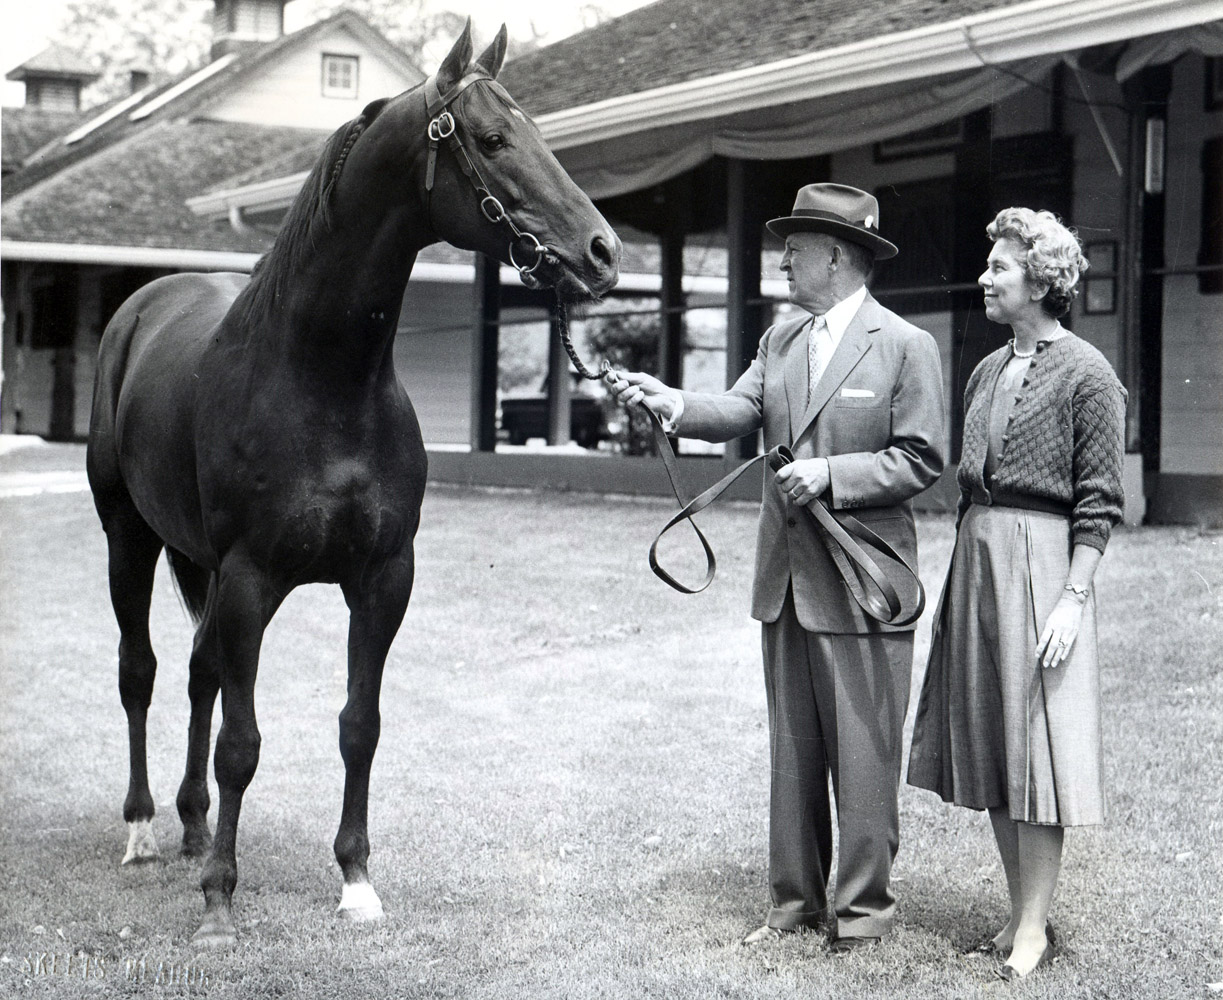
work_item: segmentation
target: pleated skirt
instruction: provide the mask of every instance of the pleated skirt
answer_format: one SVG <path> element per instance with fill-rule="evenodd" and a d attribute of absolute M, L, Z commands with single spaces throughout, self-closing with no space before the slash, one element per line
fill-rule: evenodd
<path fill-rule="evenodd" d="M 973 503 L 961 521 L 949 574 L 936 616 L 929 660 L 918 705 L 907 782 L 937 793 L 946 801 L 978 810 L 1006 806 L 1012 820 L 1066 826 L 1098 824 L 1104 821 L 1098 654 L 1094 591 L 1084 608 L 1080 632 L 1068 658 L 1055 669 L 1042 668 L 1035 655 L 1039 636 L 1067 581 L 1071 552 L 1069 520 L 1064 515 Z"/>

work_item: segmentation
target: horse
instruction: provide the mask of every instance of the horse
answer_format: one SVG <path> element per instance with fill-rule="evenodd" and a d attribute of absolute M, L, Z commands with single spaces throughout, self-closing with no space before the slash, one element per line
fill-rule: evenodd
<path fill-rule="evenodd" d="M 125 864 L 159 857 L 147 774 L 146 721 L 157 666 L 147 624 L 156 565 L 164 549 L 181 600 L 196 625 L 189 667 L 190 717 L 186 766 L 176 802 L 183 828 L 182 853 L 205 858 L 200 880 L 206 907 L 191 942 L 198 947 L 224 947 L 237 941 L 231 903 L 237 881 L 236 832 L 243 796 L 256 771 L 261 746 L 253 695 L 263 634 L 279 605 L 296 586 L 317 582 L 339 584 L 349 611 L 347 700 L 339 716 L 339 746 L 346 773 L 341 818 L 333 849 L 344 878 L 338 914 L 359 921 L 382 917 L 382 903 L 369 878 L 367 822 L 370 769 L 380 732 L 379 692 L 386 656 L 407 609 L 414 578 L 414 544 L 426 481 L 427 459 L 416 415 L 393 367 L 392 349 L 406 284 L 419 250 L 441 240 L 514 266 L 528 285 L 552 288 L 563 302 L 597 299 L 617 282 L 621 245 L 611 227 L 551 154 L 538 129 L 496 80 L 506 51 L 506 27 L 474 62 L 470 19 L 435 75 L 398 96 L 375 101 L 330 137 L 269 250 L 250 273 L 177 274 L 156 280 L 135 293 L 115 313 L 101 338 L 87 451 L 87 474 L 108 546 L 110 596 L 119 629 L 119 690 L 129 733 L 130 779 L 122 813 L 129 829 Z M 207 773 L 212 712 L 219 690 L 223 714 L 213 757 L 219 800 L 215 838 L 209 833 Z"/>

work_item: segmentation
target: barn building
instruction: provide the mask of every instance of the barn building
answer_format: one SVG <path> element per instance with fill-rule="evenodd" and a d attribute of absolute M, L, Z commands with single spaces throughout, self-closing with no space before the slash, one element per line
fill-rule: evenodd
<path fill-rule="evenodd" d="M 764 219 L 786 213 L 800 184 L 829 179 L 871 189 L 881 201 L 882 230 L 902 252 L 877 270 L 872 291 L 882 302 L 933 333 L 943 353 L 949 454 L 958 457 L 962 387 L 974 364 L 1006 335 L 983 320 L 975 281 L 989 248 L 983 228 L 999 208 L 1014 204 L 1053 209 L 1079 230 L 1093 265 L 1068 324 L 1108 356 L 1130 392 L 1126 477 L 1129 521 L 1223 525 L 1223 5 L 1216 0 L 839 0 L 787 5 L 763 18 L 734 0 L 660 0 L 513 62 L 501 79 L 539 125 L 561 161 L 631 244 L 620 302 L 644 297 L 661 310 L 660 373 L 671 382 L 708 387 L 713 358 L 719 385 L 729 384 L 750 360 L 762 329 L 787 308 L 773 281 L 779 249 L 763 230 Z M 510 450 L 497 440 L 497 358 L 512 322 L 548 319 L 547 302 L 487 264 L 440 252 L 412 278 L 396 353 L 407 385 L 419 405 L 434 477 L 458 481 L 660 490 L 665 482 L 651 461 L 613 454 Z M 67 150 L 24 168 L 4 204 L 5 372 L 16 346 L 26 368 L 54 365 L 33 297 L 56 275 L 76 285 L 77 307 L 62 349 L 74 350 L 77 399 L 88 382 L 88 357 L 118 286 L 135 281 L 137 224 L 122 262 L 96 259 L 124 231 L 115 219 L 88 216 L 86 190 L 115 181 L 125 141 L 138 141 L 138 131 L 75 163 Z M 155 243 L 160 268 L 248 266 L 300 184 L 312 158 L 286 138 L 205 177 L 186 178 L 173 190 L 177 227 Z M 211 97 L 155 118 L 162 129 L 238 129 L 237 101 Z M 569 427 L 563 354 L 551 350 L 549 438 L 562 443 Z M 694 488 L 757 447 L 746 440 L 715 454 L 691 454 L 684 464 Z M 73 230 L 55 229 L 48 207 L 74 187 L 82 210 Z M 950 470 L 923 502 L 945 507 L 953 493 Z M 22 381 L 29 400 L 57 380 L 45 375 Z M 24 429 L 45 432 L 50 405 L 40 418 L 23 408 Z M 16 419 L 6 383 L 5 430 Z M 81 260 L 103 271 L 82 282 Z M 274 51 L 304 33 L 262 44 Z"/>

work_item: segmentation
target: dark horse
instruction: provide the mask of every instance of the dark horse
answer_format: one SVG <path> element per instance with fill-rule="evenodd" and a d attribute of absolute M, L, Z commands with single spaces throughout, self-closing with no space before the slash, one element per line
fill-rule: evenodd
<path fill-rule="evenodd" d="M 379 695 L 384 661 L 407 607 L 415 573 L 413 547 L 426 479 L 426 457 L 415 412 L 393 368 L 392 348 L 405 287 L 418 251 L 440 239 L 517 266 L 529 284 L 552 286 L 566 300 L 598 297 L 616 284 L 621 244 L 604 219 L 551 155 L 538 131 L 495 80 L 505 53 L 506 28 L 474 63 L 469 23 L 433 79 L 399 96 L 374 102 L 330 138 L 269 252 L 251 274 L 181 274 L 150 283 L 119 308 L 102 338 L 88 447 L 88 475 L 108 543 L 111 598 L 120 631 L 118 684 L 130 731 L 130 783 L 123 810 L 130 831 L 126 862 L 157 857 L 146 763 L 146 721 L 156 666 L 147 627 L 156 560 L 164 547 L 184 604 L 198 624 L 190 661 L 190 718 L 186 770 L 177 798 L 186 855 L 209 853 L 201 874 L 206 912 L 192 941 L 205 947 L 231 944 L 237 936 L 230 908 L 237 875 L 234 841 L 243 794 L 255 773 L 261 747 L 253 697 L 261 642 L 268 622 L 291 589 L 310 582 L 339 583 L 350 611 L 347 701 L 338 719 L 346 778 L 335 854 L 345 879 L 339 913 L 357 919 L 378 918 L 383 908 L 368 878 L 367 806 L 370 769 L 380 730 Z M 209 834 L 207 772 L 212 710 L 219 689 L 223 714 L 213 761 L 220 797 L 215 840 Z"/>

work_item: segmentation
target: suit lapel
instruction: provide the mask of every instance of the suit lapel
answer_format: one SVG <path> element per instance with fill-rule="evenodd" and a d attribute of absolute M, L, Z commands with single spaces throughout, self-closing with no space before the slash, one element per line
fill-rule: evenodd
<path fill-rule="evenodd" d="M 879 306 L 869 294 L 858 311 L 854 316 L 811 395 L 811 399 L 793 429 L 792 441 L 796 442 L 811 426 L 820 412 L 870 347 L 872 342 L 872 333 L 880 329 Z"/>

